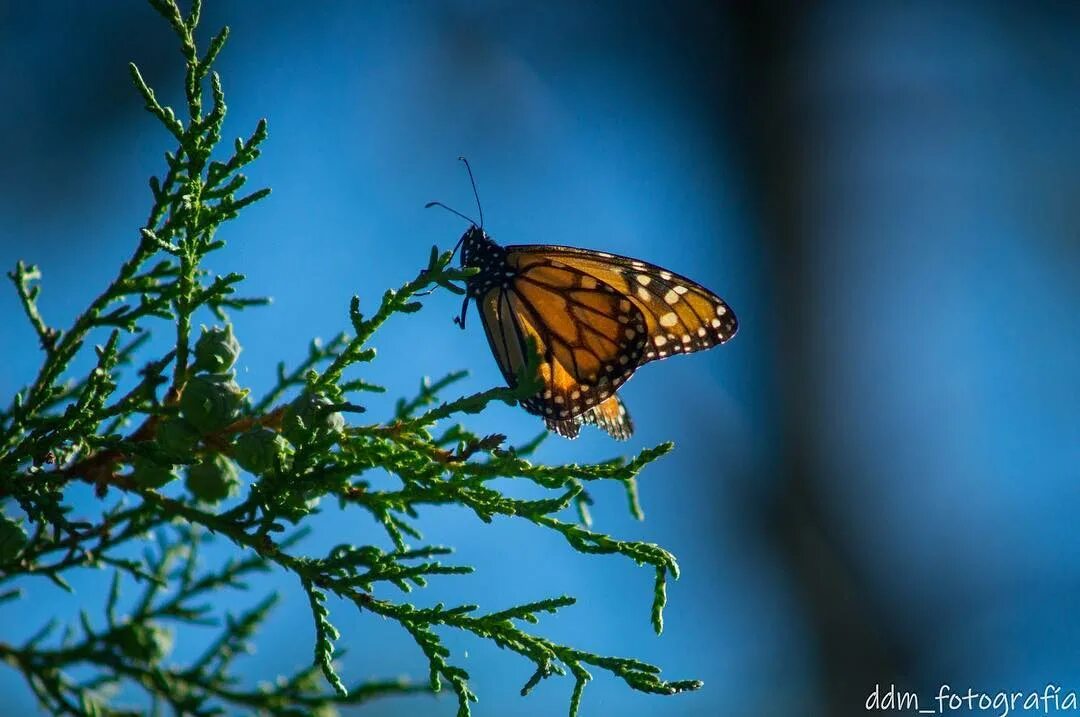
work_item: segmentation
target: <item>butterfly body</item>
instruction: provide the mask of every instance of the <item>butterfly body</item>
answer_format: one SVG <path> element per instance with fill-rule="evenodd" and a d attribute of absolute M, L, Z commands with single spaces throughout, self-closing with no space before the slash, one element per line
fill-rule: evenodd
<path fill-rule="evenodd" d="M 461 266 L 475 268 L 479 271 L 467 281 L 467 292 L 469 297 L 476 299 L 491 289 L 507 283 L 510 274 L 506 257 L 506 249 L 493 241 L 483 230 L 476 226 L 471 226 L 462 237 L 461 248 Z"/>
<path fill-rule="evenodd" d="M 642 364 L 679 353 L 689 353 L 727 342 L 737 331 L 736 317 L 719 297 L 689 279 L 642 261 L 601 252 L 551 245 L 500 246 L 475 223 L 461 238 L 461 265 L 479 270 L 466 282 L 466 298 L 458 322 L 463 328 L 469 299 L 476 301 L 491 349 L 508 384 L 515 387 L 519 370 L 528 362 L 530 338 L 541 353 L 540 375 L 544 388 L 521 402 L 526 411 L 542 417 L 549 428 L 568 438 L 576 437 L 582 424 L 594 424 L 618 439 L 627 439 L 634 430 L 629 415 L 616 392 Z"/>

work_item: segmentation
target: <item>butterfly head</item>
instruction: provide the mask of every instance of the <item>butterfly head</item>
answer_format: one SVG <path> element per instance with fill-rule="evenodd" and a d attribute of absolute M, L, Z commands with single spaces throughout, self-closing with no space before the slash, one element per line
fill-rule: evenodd
<path fill-rule="evenodd" d="M 503 273 L 505 269 L 505 251 L 490 238 L 483 229 L 484 217 L 474 176 L 467 159 L 463 156 L 458 159 L 463 162 L 467 170 L 479 213 L 480 223 L 439 201 L 427 202 L 426 207 L 438 206 L 468 221 L 470 225 L 453 250 L 454 254 L 461 248 L 461 267 L 480 269 L 478 273 L 469 279 L 470 294 L 475 295 L 476 287 L 490 283 L 490 279 Z"/>
<path fill-rule="evenodd" d="M 482 269 L 487 262 L 487 258 L 495 254 L 498 247 L 482 228 L 476 225 L 472 225 L 465 232 L 460 240 L 461 250 L 461 266 L 466 267 L 476 267 Z"/>
<path fill-rule="evenodd" d="M 507 261 L 506 250 L 494 242 L 483 229 L 484 217 L 471 167 L 465 157 L 459 157 L 467 169 L 479 213 L 479 222 L 440 202 L 429 202 L 426 207 L 438 206 L 468 221 L 470 225 L 454 248 L 452 254 L 461 249 L 461 267 L 474 268 L 478 271 L 466 279 L 466 293 L 460 316 L 453 320 L 463 329 L 469 300 L 474 299 L 479 302 L 484 294 L 498 286 L 507 286 L 508 277 L 512 275 Z"/>
<path fill-rule="evenodd" d="M 472 225 L 461 238 L 461 267 L 479 269 L 478 273 L 468 279 L 467 283 L 471 295 L 479 295 L 495 284 L 504 280 L 503 275 L 507 267 L 505 249 L 497 244 L 480 226 Z"/>

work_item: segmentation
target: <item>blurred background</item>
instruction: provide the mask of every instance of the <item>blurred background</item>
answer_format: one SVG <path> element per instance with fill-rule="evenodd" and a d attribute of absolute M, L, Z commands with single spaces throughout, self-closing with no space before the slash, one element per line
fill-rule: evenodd
<path fill-rule="evenodd" d="M 502 243 L 562 243 L 633 255 L 689 275 L 724 296 L 742 320 L 740 334 L 725 348 L 648 366 L 622 392 L 638 426 L 628 446 L 588 429 L 576 443 L 551 437 L 539 451 L 546 461 L 592 461 L 674 438 L 679 449 L 642 475 L 643 524 L 630 519 L 619 487 L 596 489 L 594 516 L 600 531 L 661 543 L 678 555 L 685 576 L 670 587 L 665 635 L 657 639 L 648 624 L 652 574 L 622 559 L 580 556 L 538 529 L 442 509 L 422 515 L 427 540 L 455 546 L 476 575 L 442 580 L 408 598 L 424 604 L 478 601 L 485 610 L 568 592 L 581 602 L 538 625 L 539 633 L 601 653 L 634 656 L 660 664 L 669 678 L 702 678 L 704 690 L 671 698 L 641 695 L 600 673 L 585 692 L 584 715 L 859 715 L 876 684 L 919 692 L 926 707 L 942 682 L 964 691 L 1080 689 L 1080 329 L 1080 5 L 1064 2 L 663 4 L 643 2 L 246 3 L 217 0 L 204 8 L 204 37 L 227 23 L 234 33 L 219 62 L 230 110 L 226 136 L 246 135 L 264 115 L 272 136 L 248 176 L 274 194 L 225 228 L 212 269 L 246 273 L 248 294 L 273 296 L 274 305 L 233 316 L 242 345 L 240 381 L 259 393 L 271 385 L 277 360 L 299 361 L 311 336 L 329 337 L 348 327 L 347 305 L 353 293 L 370 309 L 384 290 L 416 275 L 433 243 L 450 248 L 466 227 L 451 214 L 421 208 L 435 198 L 470 214 L 475 207 L 459 153 L 473 162 L 490 234 Z M 0 3 L 0 266 L 30 260 L 44 269 L 42 309 L 49 322 L 64 327 L 101 290 L 133 247 L 150 202 L 146 182 L 172 144 L 129 85 L 126 62 L 136 61 L 161 98 L 180 103 L 180 59 L 172 33 L 145 3 Z M 501 381 L 475 315 L 464 333 L 451 323 L 458 299 L 437 293 L 420 314 L 395 320 L 375 338 L 381 356 L 364 376 L 391 389 L 367 404 L 380 417 L 423 376 L 470 368 L 465 392 Z M 477 640 L 446 632 L 457 662 L 472 672 L 480 716 L 564 714 L 572 682 L 554 677 L 521 699 L 529 663 Z M 297 584 L 271 575 L 250 594 L 228 597 L 231 610 L 278 588 L 285 598 L 241 672 L 263 681 L 310 661 L 312 620 Z M 338 603 L 330 606 L 349 652 L 340 663 L 346 680 L 426 674 L 426 663 L 406 633 Z M 75 620 L 80 606 L 100 614 L 107 575 L 79 574 L 73 598 L 43 580 L 0 612 L 5 641 L 25 638 L 50 617 Z M 33 335 L 10 288 L 0 292 L 0 396 L 10 396 L 38 367 Z M 385 540 L 380 528 L 327 505 L 309 547 Z M 542 424 L 520 410 L 495 406 L 473 424 L 524 443 Z M 357 711 L 372 716 L 453 714 L 452 699 L 387 699 Z M 24 714 L 35 704 L 16 672 L 0 671 L 0 714 Z M 193 656 L 199 647 L 186 633 L 176 655 Z M 97 503 L 86 494 L 76 504 L 90 515 Z"/>

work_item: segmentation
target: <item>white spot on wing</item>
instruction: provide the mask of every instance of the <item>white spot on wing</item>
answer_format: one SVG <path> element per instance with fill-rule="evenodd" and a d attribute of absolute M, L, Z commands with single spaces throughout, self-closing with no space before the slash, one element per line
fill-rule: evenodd
<path fill-rule="evenodd" d="M 675 326 L 679 320 L 677 314 L 673 312 L 668 312 L 660 317 L 659 320 L 660 325 L 669 328 Z"/>
<path fill-rule="evenodd" d="M 651 278 L 647 275 L 643 274 L 637 274 L 635 278 L 637 282 L 643 286 L 647 286 L 651 282 Z"/>
<path fill-rule="evenodd" d="M 653 342 L 657 347 L 661 347 L 665 345 L 667 341 L 666 337 L 660 335 L 653 337 Z"/>
<path fill-rule="evenodd" d="M 664 300 L 667 304 L 672 305 L 676 304 L 679 300 L 679 295 L 674 290 L 670 290 L 663 296 Z"/>

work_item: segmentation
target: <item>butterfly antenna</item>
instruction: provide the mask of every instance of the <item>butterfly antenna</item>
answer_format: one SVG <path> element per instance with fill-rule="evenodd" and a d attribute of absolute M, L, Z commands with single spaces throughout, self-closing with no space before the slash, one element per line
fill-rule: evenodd
<path fill-rule="evenodd" d="M 474 226 L 479 226 L 476 221 L 456 210 L 448 206 L 441 202 L 435 201 L 426 203 L 424 208 L 430 208 L 436 206 L 440 207 L 464 219 Z"/>
<path fill-rule="evenodd" d="M 482 207 L 479 199 L 477 187 L 471 167 L 467 159 L 463 156 L 459 156 L 458 159 L 464 163 L 466 167 L 474 193 L 474 197 L 476 202 L 480 218 L 480 222 L 479 227 L 483 230 L 484 222 Z"/>

